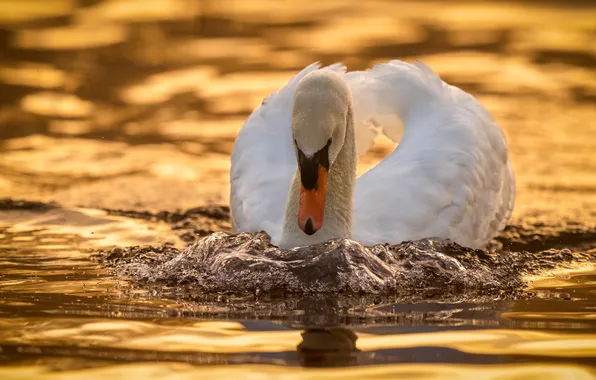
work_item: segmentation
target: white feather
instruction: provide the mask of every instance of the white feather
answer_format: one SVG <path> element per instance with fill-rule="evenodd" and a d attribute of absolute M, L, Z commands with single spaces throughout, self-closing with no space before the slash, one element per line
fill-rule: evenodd
<path fill-rule="evenodd" d="M 442 81 L 431 69 L 420 63 L 410 64 L 396 60 L 375 66 L 370 70 L 346 73 L 345 78 L 351 89 L 355 115 L 356 152 L 361 155 L 370 149 L 376 136 L 382 133 L 396 142 L 403 126 L 405 130 L 397 148 L 383 161 L 357 179 L 355 189 L 353 239 L 364 244 L 392 243 L 429 237 L 448 238 L 464 246 L 481 247 L 504 228 L 511 214 L 515 196 L 515 184 L 504 135 L 489 113 L 475 98 L 461 90 Z M 236 231 L 254 232 L 264 230 L 276 241 L 281 233 L 285 207 L 292 178 L 297 168 L 291 133 L 292 100 L 295 88 L 300 79 L 310 72 L 319 68 L 319 64 L 312 64 L 300 72 L 280 91 L 271 95 L 251 115 L 240 132 L 234 146 L 231 174 L 231 203 L 233 226 Z M 338 72 L 345 72 L 345 66 L 335 65 L 328 67 Z"/>

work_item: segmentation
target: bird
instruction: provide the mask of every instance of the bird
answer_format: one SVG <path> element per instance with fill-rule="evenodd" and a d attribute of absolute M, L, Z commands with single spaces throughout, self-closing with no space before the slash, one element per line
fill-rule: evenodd
<path fill-rule="evenodd" d="M 465 247 L 483 248 L 505 227 L 512 213 L 515 197 L 515 180 L 504 133 L 491 115 L 474 96 L 444 81 L 423 63 L 391 60 L 361 71 L 348 72 L 342 63 L 323 67 L 317 62 L 301 70 L 284 87 L 266 97 L 247 119 L 236 137 L 231 158 L 230 181 L 230 206 L 233 231 L 253 233 L 264 231 L 271 237 L 271 242 L 282 250 L 322 243 L 334 239 L 350 239 L 366 246 L 378 244 L 396 244 L 428 238 L 446 239 Z M 356 173 L 358 158 L 369 151 L 378 135 L 384 135 L 397 143 L 397 147 L 379 163 L 357 178 Z"/>

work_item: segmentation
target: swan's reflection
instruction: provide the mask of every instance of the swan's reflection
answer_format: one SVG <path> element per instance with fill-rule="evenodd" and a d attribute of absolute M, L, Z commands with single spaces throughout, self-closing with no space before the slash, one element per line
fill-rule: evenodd
<path fill-rule="evenodd" d="M 342 317 L 348 308 L 355 305 L 348 303 L 344 303 L 341 298 L 331 297 L 305 297 L 292 306 L 301 312 L 298 319 L 290 321 L 290 325 L 294 328 L 299 326 L 304 329 L 301 334 L 302 340 L 297 346 L 297 357 L 300 365 L 307 367 L 336 367 L 357 365 L 359 356 L 356 346 L 357 336 L 352 330 L 339 326 L 344 324 Z"/>
<path fill-rule="evenodd" d="M 356 344 L 357 336 L 353 331 L 343 328 L 311 328 L 305 330 L 302 334 L 302 341 L 297 347 L 298 357 L 301 365 L 307 367 L 334 367 L 358 365 L 358 358 Z"/>

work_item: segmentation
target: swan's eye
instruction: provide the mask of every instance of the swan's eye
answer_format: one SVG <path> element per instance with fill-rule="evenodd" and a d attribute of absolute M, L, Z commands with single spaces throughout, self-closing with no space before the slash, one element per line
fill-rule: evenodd
<path fill-rule="evenodd" d="M 332 140 L 333 139 L 329 138 L 327 144 L 319 151 L 315 154 L 317 157 L 319 162 L 322 166 L 328 170 L 329 170 L 330 163 L 329 150 Z"/>

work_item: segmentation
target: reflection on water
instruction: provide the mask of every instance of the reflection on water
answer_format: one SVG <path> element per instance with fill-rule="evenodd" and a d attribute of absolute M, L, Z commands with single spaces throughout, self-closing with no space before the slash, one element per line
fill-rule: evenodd
<path fill-rule="evenodd" d="M 42 377 L 50 379 L 73 379 L 83 377 L 92 379 L 109 377 L 116 378 L 124 378 L 132 376 L 142 376 L 146 379 L 195 379 L 199 377 L 225 379 L 236 379 L 250 373 L 251 378 L 260 379 L 269 379 L 284 378 L 317 380 L 332 379 L 355 379 L 426 378 L 439 380 L 456 378 L 461 379 L 475 379 L 512 380 L 521 378 L 530 379 L 556 378 L 561 379 L 569 378 L 581 380 L 589 380 L 594 378 L 594 372 L 571 365 L 560 365 L 545 363 L 531 365 L 515 364 L 494 366 L 490 365 L 479 366 L 463 365 L 418 365 L 414 364 L 405 366 L 394 365 L 386 366 L 369 366 L 339 369 L 302 370 L 298 371 L 292 368 L 259 365 L 226 367 L 220 366 L 205 366 L 199 368 L 181 364 L 138 364 L 134 366 L 120 365 L 90 370 L 86 369 L 71 372 L 67 374 L 52 372 L 49 366 L 45 366 L 41 369 L 35 368 L 20 368 L 8 369 L 6 375 L 17 378 Z"/>
<path fill-rule="evenodd" d="M 561 247 L 594 255 L 596 228 L 596 169 L 592 144 L 596 139 L 595 7 L 588 1 L 561 2 L 358 1 L 338 0 L 308 3 L 296 1 L 126 0 L 0 0 L 0 196 L 42 201 L 38 204 L 0 200 L 0 378 L 222 378 L 301 378 L 318 379 L 341 378 L 593 378 L 596 353 L 596 271 L 578 265 Z M 352 70 L 393 58 L 424 61 L 446 80 L 473 93 L 491 111 L 508 136 L 519 192 L 513 223 L 498 240 L 507 249 L 536 253 L 553 247 L 569 266 L 544 274 L 538 261 L 524 293 L 433 300 L 412 288 L 419 298 L 365 296 L 337 297 L 319 294 L 270 300 L 261 296 L 206 295 L 182 284 L 147 286 L 114 275 L 88 257 L 99 249 L 153 244 L 153 253 L 165 257 L 213 231 L 229 231 L 228 210 L 210 203 L 227 204 L 229 157 L 235 136 L 249 112 L 298 70 L 316 60 L 327 64 L 342 60 Z M 376 163 L 395 146 L 383 140 L 359 164 L 360 173 Z M 67 207 L 50 206 L 53 200 Z"/>
<path fill-rule="evenodd" d="M 407 356 L 398 362 L 422 362 L 467 361 L 489 363 L 528 361 L 540 357 L 546 361 L 562 362 L 565 358 L 588 362 L 596 355 L 596 349 L 592 343 L 596 335 L 512 330 L 475 330 L 467 331 L 400 334 L 371 334 L 340 328 L 319 328 L 307 329 L 301 333 L 295 330 L 267 331 L 247 331 L 241 324 L 234 322 L 198 322 L 179 325 L 165 320 L 158 323 L 127 321 L 93 320 L 67 319 L 58 320 L 32 319 L 27 323 L 19 318 L 2 324 L 1 342 L 5 342 L 4 351 L 9 353 L 20 345 L 34 355 L 36 346 L 45 355 L 51 353 L 50 347 L 73 345 L 85 348 L 89 351 L 105 352 L 112 349 L 130 357 L 137 353 L 140 357 L 160 356 L 175 361 L 179 355 L 183 361 L 198 361 L 206 358 L 233 363 L 275 363 L 280 361 L 292 366 L 305 361 L 317 367 L 316 360 L 326 361 L 334 365 L 341 365 L 344 360 L 356 359 L 362 364 L 378 364 L 392 362 L 401 354 Z M 64 347 L 61 349 L 76 355 L 79 349 Z M 91 356 L 92 352 L 80 351 L 81 356 Z M 196 353 L 195 357 L 183 358 L 190 353 Z M 564 353 L 559 352 L 562 345 L 566 348 Z M 417 356 L 427 350 L 427 355 Z"/>
<path fill-rule="evenodd" d="M 306 330 L 300 334 L 294 330 L 264 331 L 247 331 L 241 324 L 232 322 L 212 322 L 178 323 L 167 320 L 144 322 L 99 320 L 61 319 L 35 319 L 27 321 L 15 319 L 0 326 L 0 337 L 4 360 L 15 360 L 17 365 L 0 369 L 5 376 L 44 375 L 52 378 L 58 374 L 64 377 L 77 375 L 96 376 L 112 373 L 115 368 L 129 374 L 143 375 L 147 368 L 169 376 L 179 376 L 188 371 L 196 375 L 213 375 L 217 366 L 234 364 L 226 374 L 230 375 L 253 371 L 261 375 L 291 373 L 301 376 L 308 375 L 358 378 L 375 374 L 382 376 L 411 373 L 434 378 L 464 378 L 481 373 L 490 378 L 536 378 L 565 373 L 572 378 L 591 378 L 595 373 L 569 362 L 589 365 L 595 357 L 594 334 L 572 334 L 511 330 L 478 330 L 451 332 L 401 334 L 371 334 L 339 328 L 327 329 L 319 328 Z M 284 370 L 279 366 L 326 367 L 357 366 L 366 366 L 360 369 L 338 370 Z M 118 362 L 133 360 L 139 363 L 134 366 L 124 366 Z M 140 364 L 144 362 L 168 362 L 179 364 L 160 365 Z M 483 367 L 446 363 L 481 363 Z M 22 366 L 33 362 L 37 365 L 26 369 Z M 36 358 L 53 357 L 53 362 Z M 202 367 L 184 366 L 185 363 Z"/>
<path fill-rule="evenodd" d="M 479 367 L 452 363 L 481 363 L 485 375 L 501 378 L 552 376 L 557 373 L 589 378 L 594 375 L 588 370 L 596 357 L 596 319 L 593 314 L 596 297 L 596 271 L 559 269 L 550 276 L 528 278 L 535 297 L 516 299 L 494 296 L 466 300 L 405 302 L 390 297 L 326 296 L 316 294 L 300 298 L 287 297 L 276 301 L 253 296 L 235 297 L 228 296 L 204 297 L 187 287 L 140 287 L 111 275 L 98 264 L 88 260 L 90 248 L 131 245 L 170 240 L 160 254 L 166 256 L 185 243 L 173 238 L 167 223 L 111 215 L 96 210 L 56 208 L 45 204 L 12 205 L 10 209 L 0 212 L 0 219 L 13 225 L 0 229 L 0 245 L 4 252 L 0 265 L 0 373 L 3 378 L 102 376 L 114 374 L 151 377 L 213 376 L 221 364 L 235 365 L 226 376 L 241 376 L 246 370 L 265 376 L 289 374 L 318 377 L 420 376 L 433 378 L 479 376 Z M 313 369 L 297 372 L 297 366 L 311 368 L 365 366 L 356 371 Z M 196 211 L 216 216 L 216 211 Z M 169 220 L 181 218 L 170 214 Z"/>
<path fill-rule="evenodd" d="M 157 210 L 192 207 L 211 201 L 227 204 L 229 159 L 233 138 L 250 111 L 298 70 L 317 59 L 325 63 L 344 61 L 350 69 L 361 69 L 390 58 L 421 59 L 448 81 L 472 92 L 490 110 L 507 133 L 519 189 L 514 218 L 537 218 L 553 221 L 594 218 L 596 186 L 590 142 L 596 140 L 594 101 L 596 97 L 595 51 L 592 43 L 596 10 L 588 3 L 500 3 L 380 1 L 325 1 L 302 7 L 298 1 L 251 1 L 139 0 L 67 1 L 6 1 L 0 2 L 0 53 L 0 80 L 4 89 L 0 92 L 0 136 L 13 139 L 0 144 L 4 160 L 0 164 L 0 195 L 55 200 L 67 205 L 129 209 L 140 207 Z M 79 167 L 104 167 L 109 156 L 87 156 L 87 149 L 112 149 L 112 142 L 124 142 L 138 147 L 137 165 L 120 174 L 88 177 Z M 170 187 L 164 187 L 163 171 L 151 169 L 178 154 L 191 155 L 192 163 L 178 160 L 168 165 L 170 172 L 182 172 Z M 383 140 L 361 163 L 360 172 L 365 171 L 395 145 Z M 51 145 L 62 144 L 75 150 L 55 160 Z M 73 165 L 72 155 L 80 156 L 70 173 L 55 173 L 48 160 L 60 167 Z M 19 169 L 26 149 L 37 153 L 25 159 L 29 167 Z M 115 198 L 113 187 L 133 195 Z M 198 166 L 202 175 L 184 173 Z M 42 144 L 35 144 L 36 134 L 46 137 Z"/>

